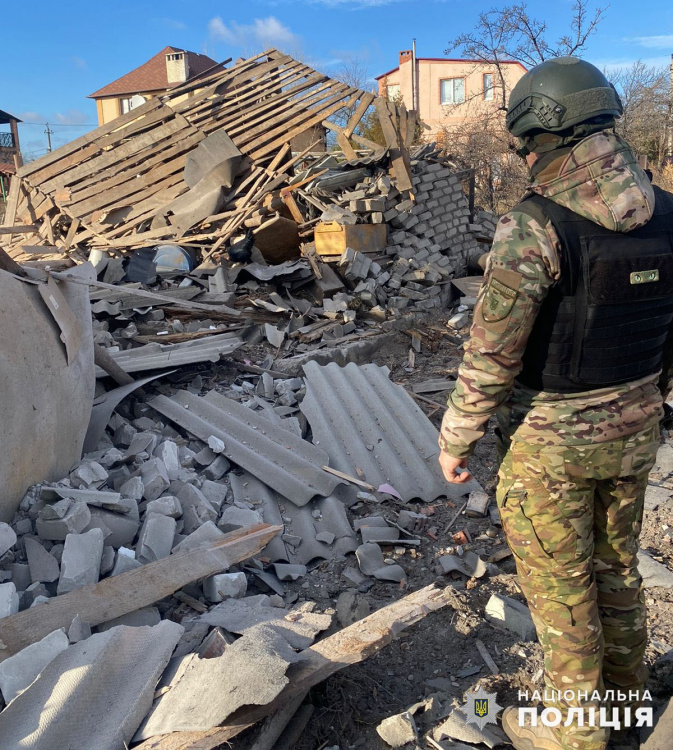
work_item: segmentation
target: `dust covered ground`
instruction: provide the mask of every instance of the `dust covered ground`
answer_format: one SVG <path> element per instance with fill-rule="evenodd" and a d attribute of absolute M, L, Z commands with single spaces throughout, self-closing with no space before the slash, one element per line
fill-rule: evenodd
<path fill-rule="evenodd" d="M 447 527 L 460 509 L 455 502 L 439 501 L 423 508 L 421 504 L 407 506 L 411 511 L 428 513 L 419 548 L 384 547 L 384 554 L 403 566 L 408 576 L 406 588 L 370 579 L 357 590 L 341 575 L 344 568 L 355 563 L 352 554 L 347 561 L 319 563 L 304 580 L 288 586 L 301 600 L 315 600 L 318 610 L 335 612 L 338 595 L 351 586 L 359 616 L 384 606 L 414 590 L 434 582 L 441 586 L 453 586 L 458 596 L 458 608 L 448 607 L 427 617 L 374 657 L 338 673 L 309 692 L 315 711 L 297 746 L 297 750 L 368 748 L 387 748 L 374 729 L 385 718 L 403 711 L 434 693 L 444 693 L 463 705 L 465 693 L 482 687 L 497 694 L 501 707 L 517 704 L 517 690 L 539 691 L 543 686 L 541 649 L 536 642 L 520 642 L 513 633 L 497 630 L 484 619 L 484 606 L 493 592 L 501 593 L 525 601 L 519 590 L 511 556 L 492 564 L 490 576 L 469 581 L 461 574 L 441 575 L 436 561 L 454 542 L 450 534 L 465 530 L 472 540 L 466 547 L 486 559 L 507 548 L 502 531 L 488 520 L 458 516 L 448 533 Z M 447 335 L 446 313 L 419 327 L 423 343 L 411 369 L 409 365 L 410 334 L 398 332 L 394 343 L 374 357 L 375 363 L 389 367 L 392 380 L 409 388 L 414 383 L 455 375 L 461 356 L 460 340 Z M 673 693 L 673 662 L 661 658 L 673 648 L 673 590 L 647 589 L 650 639 L 646 656 L 651 675 L 648 686 L 657 707 Z M 672 500 L 655 511 L 646 511 L 641 546 L 673 569 L 671 535 L 673 528 Z M 494 437 L 490 430 L 470 462 L 470 470 L 493 498 L 497 468 Z M 400 506 L 388 502 L 371 506 L 365 503 L 353 509 L 351 519 L 379 513 L 393 520 Z M 418 402 L 438 427 L 447 393 L 426 395 L 440 406 Z M 476 648 L 477 638 L 485 644 L 500 671 L 493 677 Z M 632 750 L 640 746 L 634 732 L 617 747 Z M 416 715 L 420 731 L 432 728 Z M 342 621 L 332 629 L 349 623 L 348 614 L 340 613 Z M 662 440 L 673 444 L 673 434 L 664 433 Z M 422 739 L 419 747 L 430 747 Z"/>

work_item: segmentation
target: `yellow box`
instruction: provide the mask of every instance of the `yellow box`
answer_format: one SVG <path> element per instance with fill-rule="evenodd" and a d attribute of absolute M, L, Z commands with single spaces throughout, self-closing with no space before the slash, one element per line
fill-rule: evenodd
<path fill-rule="evenodd" d="M 387 240 L 387 224 L 370 224 L 342 225 L 336 222 L 321 222 L 315 226 L 314 235 L 316 253 L 320 256 L 335 256 L 340 255 L 349 247 L 357 251 L 367 253 L 381 253 L 385 251 Z"/>

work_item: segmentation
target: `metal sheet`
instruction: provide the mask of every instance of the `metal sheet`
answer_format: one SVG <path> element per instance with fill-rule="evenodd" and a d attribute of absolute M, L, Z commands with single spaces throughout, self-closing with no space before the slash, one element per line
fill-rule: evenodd
<path fill-rule="evenodd" d="M 342 368 L 333 363 L 322 367 L 311 361 L 304 366 L 307 383 L 307 393 L 300 407 L 311 425 L 314 443 L 328 452 L 331 466 L 352 476 L 360 476 L 375 486 L 385 483 L 392 485 L 405 501 L 417 499 L 431 501 L 441 496 L 457 499 L 481 487 L 474 479 L 463 485 L 452 485 L 443 478 L 438 462 L 438 431 L 403 388 L 390 381 L 388 368 L 371 364 L 360 366 L 351 363 Z"/>
<path fill-rule="evenodd" d="M 244 342 L 236 333 L 223 333 L 176 344 L 163 345 L 158 343 L 148 344 L 144 346 L 111 354 L 117 364 L 128 373 L 179 366 L 206 361 L 217 362 L 221 356 L 228 356 L 242 346 Z M 96 377 L 103 377 L 107 374 L 100 368 L 96 368 Z"/>
<path fill-rule="evenodd" d="M 342 481 L 322 471 L 322 466 L 328 465 L 328 456 L 323 450 L 270 422 L 266 417 L 214 391 L 202 398 L 182 389 L 172 397 L 158 396 L 150 402 L 151 406 L 163 415 L 171 419 L 205 442 L 213 435 L 222 440 L 225 446 L 223 453 L 226 457 L 261 480 L 296 505 L 306 505 L 315 495 L 329 496 Z"/>
<path fill-rule="evenodd" d="M 274 537 L 264 550 L 264 556 L 269 558 L 272 562 L 280 561 L 305 565 L 316 559 L 338 559 L 350 552 L 354 552 L 358 545 L 357 538 L 348 521 L 343 503 L 334 496 L 316 499 L 301 507 L 287 503 L 285 499 L 246 471 L 241 474 L 230 474 L 230 482 L 235 500 L 255 504 L 261 508 L 264 522 L 274 525 L 284 525 L 286 534 L 302 538 L 301 543 L 296 547 L 285 542 L 281 535 Z M 329 545 L 316 539 L 316 534 L 327 532 L 334 534 L 335 540 Z M 314 517 L 313 512 L 318 511 L 318 518 Z"/>

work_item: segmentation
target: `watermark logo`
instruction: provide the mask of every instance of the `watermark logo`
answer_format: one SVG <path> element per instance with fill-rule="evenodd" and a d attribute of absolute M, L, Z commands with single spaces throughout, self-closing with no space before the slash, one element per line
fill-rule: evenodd
<path fill-rule="evenodd" d="M 478 692 L 467 694 L 467 703 L 463 710 L 466 716 L 467 723 L 471 723 L 477 725 L 482 731 L 487 723 L 497 724 L 496 715 L 504 708 L 497 704 L 497 695 L 486 693 L 481 686 Z"/>

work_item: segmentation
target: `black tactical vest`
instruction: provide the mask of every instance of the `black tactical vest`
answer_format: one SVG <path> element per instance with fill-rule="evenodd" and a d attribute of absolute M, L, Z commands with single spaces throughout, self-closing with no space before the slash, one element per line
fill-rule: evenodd
<path fill-rule="evenodd" d="M 551 289 L 542 304 L 523 356 L 523 370 L 516 380 L 531 389 L 565 393 L 575 393 L 631 382 L 661 370 L 664 347 L 673 318 L 673 195 L 655 187 L 656 204 L 653 217 L 645 226 L 628 233 L 613 232 L 539 195 L 529 196 L 515 209 L 526 213 L 539 221 L 546 217 L 550 220 L 559 237 L 561 245 L 561 278 Z"/>

